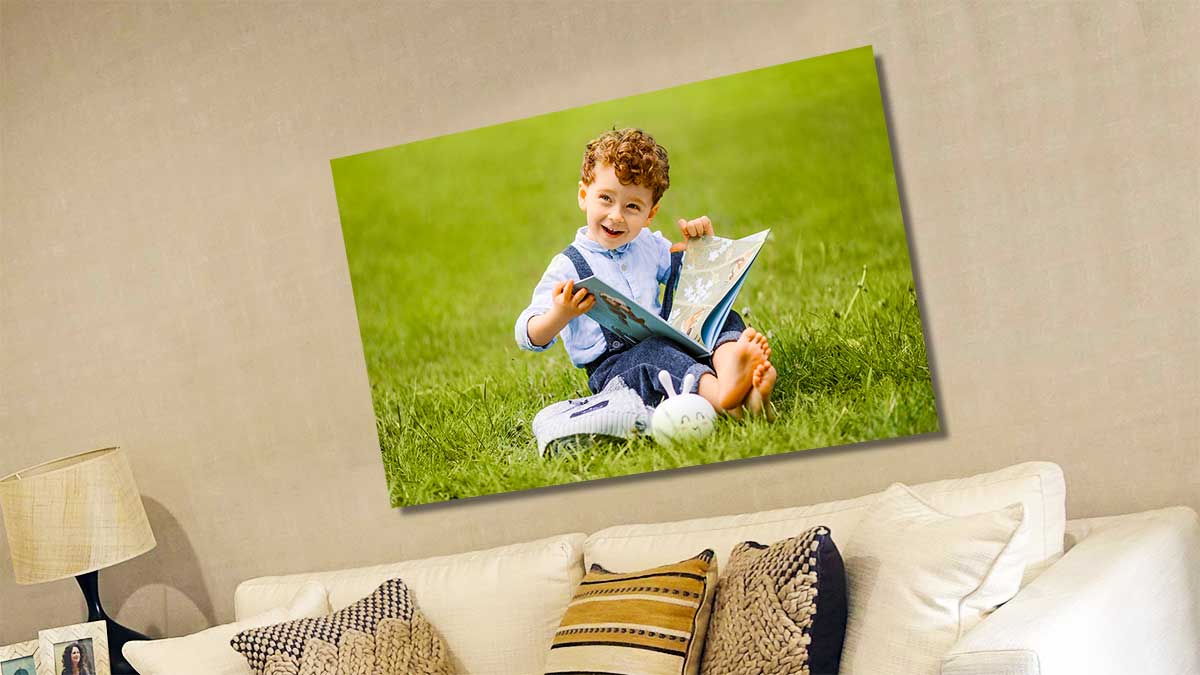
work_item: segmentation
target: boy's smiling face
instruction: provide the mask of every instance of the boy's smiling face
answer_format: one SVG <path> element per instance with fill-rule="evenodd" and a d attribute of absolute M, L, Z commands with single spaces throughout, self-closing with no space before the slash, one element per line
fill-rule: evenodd
<path fill-rule="evenodd" d="M 602 164 L 595 167 L 595 180 L 590 184 L 579 183 L 578 201 L 580 209 L 586 212 L 588 238 L 611 250 L 619 247 L 635 239 L 656 214 L 659 205 L 653 203 L 653 192 L 650 188 L 635 184 L 622 185 L 610 164 Z"/>

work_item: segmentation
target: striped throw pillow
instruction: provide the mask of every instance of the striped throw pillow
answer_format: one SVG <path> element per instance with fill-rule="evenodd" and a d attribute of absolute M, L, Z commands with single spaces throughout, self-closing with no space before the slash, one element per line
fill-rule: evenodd
<path fill-rule="evenodd" d="M 599 675 L 696 675 L 699 669 L 705 635 L 717 580 L 717 566 L 712 550 L 706 550 L 696 556 L 678 563 L 636 572 L 612 573 L 595 564 L 579 585 L 555 636 L 545 670 L 546 675 L 587 673 Z"/>

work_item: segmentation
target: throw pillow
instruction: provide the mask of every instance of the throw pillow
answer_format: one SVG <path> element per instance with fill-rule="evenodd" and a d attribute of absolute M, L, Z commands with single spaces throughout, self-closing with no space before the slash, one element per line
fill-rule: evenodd
<path fill-rule="evenodd" d="M 122 654 L 141 675 L 252 675 L 246 659 L 230 646 L 230 639 L 239 632 L 290 620 L 323 616 L 329 613 L 326 589 L 323 584 L 314 581 L 303 584 L 287 605 L 269 610 L 242 621 L 213 627 L 184 637 L 144 641 L 132 641 L 125 644 Z"/>
<path fill-rule="evenodd" d="M 1023 547 L 1023 507 L 1018 503 L 997 511 L 965 516 L 951 516 L 933 509 L 904 485 L 894 484 L 878 499 L 844 547 L 849 599 L 848 623 L 841 664 L 843 675 L 873 675 L 880 672 L 898 675 L 938 675 L 942 657 L 962 634 L 997 606 L 1011 599 L 1019 590 L 1024 564 L 1009 561 Z"/>
<path fill-rule="evenodd" d="M 724 577 L 718 586 L 704 651 L 702 672 L 706 675 L 834 675 L 838 673 L 847 619 L 846 577 L 842 559 L 828 528 L 817 526 L 801 535 L 767 546 L 754 542 L 744 542 L 733 549 Z"/>
<path fill-rule="evenodd" d="M 326 617 L 302 619 L 241 632 L 231 640 L 232 647 L 243 654 L 256 675 L 346 675 L 409 674 L 448 675 L 452 672 L 448 650 L 443 640 L 416 608 L 406 585 L 398 578 L 383 583 L 370 595 Z"/>
<path fill-rule="evenodd" d="M 696 556 L 678 563 L 635 572 L 615 573 L 594 564 L 579 585 L 556 634 L 545 669 L 546 675 L 577 673 L 604 673 L 608 675 L 697 675 L 717 577 L 717 566 L 712 550 L 706 550 Z"/>

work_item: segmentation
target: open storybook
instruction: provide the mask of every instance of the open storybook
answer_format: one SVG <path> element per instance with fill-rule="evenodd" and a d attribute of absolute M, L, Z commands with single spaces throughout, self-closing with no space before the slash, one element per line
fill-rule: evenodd
<path fill-rule="evenodd" d="M 770 233 L 770 229 L 736 240 L 710 236 L 691 241 L 684 255 L 671 310 L 667 320 L 663 319 L 594 276 L 585 277 L 574 286 L 586 288 L 596 296 L 596 304 L 586 315 L 624 339 L 635 344 L 652 336 L 663 336 L 676 342 L 694 356 L 701 357 L 709 355 L 750 268 Z"/>

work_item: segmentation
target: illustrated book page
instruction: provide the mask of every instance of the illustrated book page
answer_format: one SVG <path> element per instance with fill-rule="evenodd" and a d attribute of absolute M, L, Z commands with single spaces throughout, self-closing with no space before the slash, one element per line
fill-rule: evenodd
<path fill-rule="evenodd" d="M 678 331 L 696 342 L 711 346 L 718 336 L 749 269 L 770 233 L 769 229 L 737 240 L 715 237 L 706 237 L 690 242 L 684 257 L 668 323 Z"/>

